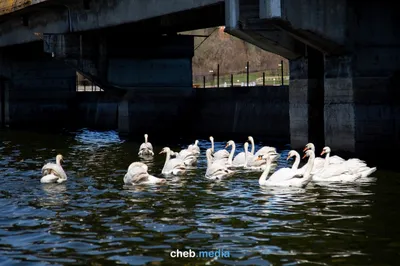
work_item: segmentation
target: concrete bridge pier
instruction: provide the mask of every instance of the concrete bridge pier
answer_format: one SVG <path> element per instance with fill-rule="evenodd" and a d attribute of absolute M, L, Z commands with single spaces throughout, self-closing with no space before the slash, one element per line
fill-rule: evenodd
<path fill-rule="evenodd" d="M 43 45 L 40 41 L 31 43 L 6 47 L 0 49 L 0 97 L 1 101 L 0 116 L 3 124 L 8 124 L 18 127 L 32 126 L 39 127 L 44 126 L 51 127 L 57 124 L 64 125 L 68 122 L 69 116 L 69 101 L 74 98 L 76 91 L 76 73 L 74 69 L 59 61 L 53 60 L 50 55 L 43 53 Z"/>
<path fill-rule="evenodd" d="M 193 92 L 192 83 L 192 58 L 194 54 L 194 42 L 192 36 L 181 36 L 177 35 L 163 36 L 155 33 L 147 34 L 136 34 L 141 38 L 125 38 L 133 33 L 128 32 L 124 33 L 105 32 L 101 34 L 90 32 L 80 35 L 76 34 L 58 35 L 48 35 L 45 39 L 45 51 L 52 55 L 61 62 L 63 61 L 74 67 L 83 74 L 93 80 L 108 93 L 116 95 L 120 100 L 118 111 L 118 128 L 120 133 L 124 135 L 132 135 L 137 134 L 141 135 L 145 132 L 166 136 L 171 133 L 165 129 L 174 127 L 176 132 L 181 132 L 187 129 L 183 121 L 189 116 L 191 96 Z"/>
<path fill-rule="evenodd" d="M 387 47 L 385 54 L 383 47 L 365 53 L 367 49 L 361 49 L 352 55 L 325 57 L 325 79 L 324 83 L 325 91 L 324 103 L 325 129 L 325 144 L 336 150 L 343 150 L 377 158 L 377 154 L 400 148 L 400 75 L 400 65 L 398 59 L 400 54 L 389 52 L 397 50 Z"/>
<path fill-rule="evenodd" d="M 324 145 L 324 59 L 322 53 L 310 47 L 306 47 L 306 56 L 301 57 L 290 61 L 290 74 L 289 97 L 290 130 L 291 144 L 294 148 L 304 147 L 308 142 L 312 142 L 318 146 Z"/>

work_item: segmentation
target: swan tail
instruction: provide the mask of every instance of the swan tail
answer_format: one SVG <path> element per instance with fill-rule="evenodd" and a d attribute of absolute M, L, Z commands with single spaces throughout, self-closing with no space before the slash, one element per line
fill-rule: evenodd
<path fill-rule="evenodd" d="M 378 169 L 375 167 L 371 168 L 370 168 L 362 172 L 361 173 L 361 177 L 367 177 L 376 171 Z"/>
<path fill-rule="evenodd" d="M 43 176 L 40 181 L 42 183 L 53 183 L 58 182 L 59 177 L 53 174 L 48 174 L 44 176 Z"/>

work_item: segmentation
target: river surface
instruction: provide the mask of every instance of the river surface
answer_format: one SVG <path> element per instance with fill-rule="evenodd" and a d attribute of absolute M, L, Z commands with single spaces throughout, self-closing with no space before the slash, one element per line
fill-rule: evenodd
<path fill-rule="evenodd" d="M 304 189 L 282 189 L 261 188 L 258 184 L 259 172 L 240 172 L 230 179 L 216 183 L 204 179 L 206 165 L 205 150 L 211 144 L 205 140 L 200 141 L 201 155 L 198 167 L 179 179 L 174 178 L 166 185 L 153 185 L 134 187 L 124 187 L 123 177 L 130 163 L 138 160 L 137 152 L 142 140 L 135 142 L 121 140 L 115 131 L 100 132 L 85 130 L 60 134 L 31 133 L 7 130 L 0 132 L 0 265 L 233 265 L 397 265 L 400 251 L 400 229 L 399 215 L 400 175 L 396 173 L 378 170 L 370 180 L 356 184 L 310 184 Z M 69 178 L 66 183 L 56 185 L 40 184 L 40 171 L 45 162 L 54 161 L 57 153 L 63 154 L 65 161 L 63 165 Z M 165 157 L 157 153 L 166 145 L 176 150 L 191 143 L 153 143 L 156 154 L 154 161 L 148 163 L 150 173 L 159 177 Z M 202 251 L 210 252 L 217 251 L 218 258 L 191 257 L 183 258 L 171 257 L 171 251 L 194 251 L 197 256 Z M 286 166 L 287 148 L 279 150 L 282 154 L 278 167 Z M 227 140 L 216 143 L 216 150 L 223 148 Z M 238 149 L 242 150 L 242 143 L 238 143 Z"/>

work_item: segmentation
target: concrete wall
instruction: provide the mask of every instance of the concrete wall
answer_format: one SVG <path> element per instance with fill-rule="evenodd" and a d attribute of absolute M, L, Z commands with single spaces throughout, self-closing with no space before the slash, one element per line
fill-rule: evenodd
<path fill-rule="evenodd" d="M 54 60 L 48 55 L 42 52 L 42 43 L 31 43 L 29 44 L 4 48 L 0 51 L 1 55 L 0 64 L 1 68 L 0 75 L 2 77 L 7 97 L 7 117 L 8 123 L 12 126 L 44 126 L 67 125 L 69 121 L 68 115 L 69 111 L 68 106 L 75 96 L 76 78 L 76 71 L 62 62 Z"/>
<path fill-rule="evenodd" d="M 97 128 L 119 128 L 123 131 L 129 131 L 133 134 L 142 135 L 144 131 L 151 132 L 156 136 L 202 136 L 206 138 L 210 135 L 231 137 L 252 135 L 258 139 L 262 139 L 284 143 L 289 143 L 289 116 L 288 87 L 269 86 L 271 87 L 248 87 L 187 90 L 185 93 L 179 89 L 164 88 L 163 91 L 147 90 L 138 91 L 134 94 L 127 95 L 124 100 L 118 102 L 115 98 L 110 97 L 104 92 L 77 93 L 77 118 L 81 125 Z"/>

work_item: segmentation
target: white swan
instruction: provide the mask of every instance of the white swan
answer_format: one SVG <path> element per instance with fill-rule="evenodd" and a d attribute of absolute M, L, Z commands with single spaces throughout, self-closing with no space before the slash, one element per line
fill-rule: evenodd
<path fill-rule="evenodd" d="M 277 155 L 273 154 L 270 154 L 266 156 L 262 155 L 256 156 L 251 154 L 248 150 L 248 146 L 249 146 L 248 142 L 245 142 L 244 146 L 245 152 L 245 161 L 244 168 L 247 169 L 253 170 L 260 171 L 264 170 L 267 165 L 267 161 L 265 160 L 258 160 L 258 157 L 262 158 L 263 157 L 267 157 L 271 156 L 271 164 L 273 168 L 274 169 L 276 168 L 276 164 L 274 164 L 272 165 L 272 161 L 274 161 L 277 159 Z"/>
<path fill-rule="evenodd" d="M 195 140 L 194 144 L 192 144 L 188 146 L 187 150 L 191 152 L 197 156 L 201 155 L 200 154 L 200 149 L 198 145 L 198 140 Z"/>
<path fill-rule="evenodd" d="M 360 173 L 362 177 L 366 177 L 370 175 L 375 172 L 377 168 L 375 167 L 368 167 L 364 160 L 363 161 L 357 158 L 352 158 L 347 160 L 340 164 L 340 166 L 345 168 L 349 170 L 353 173 Z M 321 153 L 321 155 L 326 154 L 325 160 L 328 160 L 330 156 L 331 151 L 330 147 L 326 146 L 327 147 L 324 147 Z"/>
<path fill-rule="evenodd" d="M 192 166 L 197 164 L 197 155 L 191 151 L 187 149 L 183 149 L 179 152 L 180 153 L 171 151 L 170 150 L 171 156 L 175 156 L 178 159 L 182 160 L 186 166 Z"/>
<path fill-rule="evenodd" d="M 360 178 L 361 178 L 361 173 L 357 172 L 357 169 L 349 169 L 346 164 L 342 163 L 332 164 L 325 163 L 323 167 L 312 174 L 312 180 L 316 181 L 329 182 L 353 182 Z M 323 154 L 324 152 L 320 153 Z"/>
<path fill-rule="evenodd" d="M 321 170 L 326 166 L 332 164 L 339 164 L 344 162 L 345 160 L 342 158 L 338 156 L 334 156 L 325 158 L 317 157 L 316 157 L 314 161 L 314 166 L 311 173 L 312 175 Z M 310 143 L 306 144 L 304 149 L 303 150 L 304 152 L 308 150 L 312 150 L 315 154 L 315 147 L 313 143 Z M 300 168 L 303 172 L 306 170 L 308 163 L 307 163 L 302 167 Z"/>
<path fill-rule="evenodd" d="M 56 163 L 49 163 L 45 164 L 42 168 L 42 177 L 40 181 L 42 183 L 61 183 L 67 181 L 67 176 L 64 170 L 61 165 L 61 161 L 63 161 L 63 156 L 59 153 L 56 157 Z"/>
<path fill-rule="evenodd" d="M 186 167 L 183 161 L 184 160 L 182 160 L 178 158 L 171 159 L 171 151 L 169 147 L 164 147 L 160 153 L 166 153 L 166 158 L 164 166 L 162 170 L 162 174 L 168 175 L 170 174 L 177 175 L 184 174 L 186 171 Z"/>
<path fill-rule="evenodd" d="M 249 140 L 252 146 L 251 148 L 251 152 L 250 153 L 255 156 L 256 159 L 259 155 L 265 155 L 265 156 L 272 153 L 273 154 L 277 154 L 276 148 L 268 146 L 264 146 L 261 148 L 254 154 L 255 148 L 254 140 L 252 136 L 248 136 L 248 140 Z"/>
<path fill-rule="evenodd" d="M 232 146 L 231 153 L 230 151 L 227 163 L 229 166 L 236 167 L 242 167 L 244 166 L 246 161 L 245 152 L 241 152 L 238 154 L 233 158 L 236 148 L 236 145 L 234 141 L 233 140 L 229 140 L 231 141 L 228 141 L 225 147 L 226 148 L 230 146 Z"/>
<path fill-rule="evenodd" d="M 153 147 L 151 143 L 149 142 L 148 141 L 148 136 L 149 135 L 145 134 L 144 135 L 145 142 L 141 144 L 140 148 L 139 149 L 138 155 L 141 156 L 154 156 Z"/>
<path fill-rule="evenodd" d="M 259 179 L 259 184 L 262 186 L 274 186 L 297 187 L 305 187 L 311 180 L 311 171 L 313 167 L 313 163 L 315 156 L 314 152 L 312 150 L 308 150 L 303 158 L 309 157 L 307 169 L 304 174 L 298 173 L 300 171 L 289 168 L 282 168 L 278 170 L 268 177 L 268 174 L 271 168 L 271 163 L 272 159 L 270 155 L 264 158 L 262 156 L 258 157 L 258 160 L 267 160 L 267 166 L 262 174 Z"/>
<path fill-rule="evenodd" d="M 207 168 L 205 176 L 207 179 L 216 180 L 220 180 L 227 177 L 231 176 L 234 172 L 233 171 L 228 169 L 226 165 L 217 161 L 218 162 L 213 162 L 212 159 L 212 149 L 210 148 L 206 150 L 207 164 Z"/>
<path fill-rule="evenodd" d="M 166 179 L 160 178 L 153 176 L 148 173 L 148 167 L 146 164 L 139 162 L 134 162 L 129 165 L 127 172 L 124 177 L 124 183 L 130 185 L 147 184 L 166 183 Z"/>
<path fill-rule="evenodd" d="M 210 135 L 209 139 L 211 143 L 211 148 L 213 155 L 212 153 L 213 160 L 223 159 L 227 159 L 229 156 L 229 152 L 226 150 L 225 149 L 215 152 L 214 147 L 214 138 L 211 136 Z"/>
<path fill-rule="evenodd" d="M 333 156 L 329 157 L 329 164 L 333 164 L 342 163 L 346 160 L 340 157 L 335 155 L 336 156 Z M 308 143 L 307 145 L 306 143 L 304 150 L 302 151 L 306 152 L 305 151 L 310 149 L 314 151 L 315 154 L 315 145 L 312 143 Z M 316 159 L 315 157 L 315 162 L 320 161 L 320 163 L 324 164 L 325 161 L 324 158 L 317 157 Z"/>

